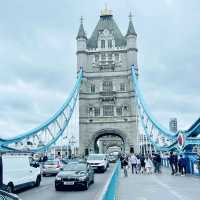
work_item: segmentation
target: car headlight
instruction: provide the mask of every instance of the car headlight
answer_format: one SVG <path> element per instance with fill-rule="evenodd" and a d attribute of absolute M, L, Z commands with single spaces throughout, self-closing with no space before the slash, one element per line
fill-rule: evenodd
<path fill-rule="evenodd" d="M 86 177 L 88 176 L 81 176 L 80 178 L 79 176 L 79 181 L 83 181 L 88 178 Z"/>
<path fill-rule="evenodd" d="M 102 166 L 106 163 L 102 162 L 97 165 Z"/>
<path fill-rule="evenodd" d="M 56 179 L 57 181 L 61 181 L 62 179 L 60 176 L 56 176 Z"/>

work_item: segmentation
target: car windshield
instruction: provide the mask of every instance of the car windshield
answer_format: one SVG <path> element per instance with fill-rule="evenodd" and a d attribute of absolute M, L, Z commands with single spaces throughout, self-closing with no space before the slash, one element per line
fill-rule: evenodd
<path fill-rule="evenodd" d="M 70 163 L 72 164 L 68 164 L 63 167 L 63 170 L 66 171 L 82 171 L 86 170 L 86 164 L 81 164 L 75 163 L 77 164 L 74 163 Z"/>
<path fill-rule="evenodd" d="M 55 165 L 59 162 L 55 160 L 48 160 L 50 161 L 46 161 L 45 164 L 46 165 Z"/>
<path fill-rule="evenodd" d="M 87 160 L 104 160 L 105 156 L 106 155 L 100 155 L 96 154 L 98 155 L 89 155 Z"/>

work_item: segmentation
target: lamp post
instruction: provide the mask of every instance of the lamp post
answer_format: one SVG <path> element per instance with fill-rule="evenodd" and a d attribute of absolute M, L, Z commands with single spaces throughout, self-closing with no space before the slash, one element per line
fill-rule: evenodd
<path fill-rule="evenodd" d="M 69 144 L 71 148 L 72 146 L 72 153 L 75 157 L 75 148 L 76 140 L 75 136 L 72 136 L 70 139 Z"/>
<path fill-rule="evenodd" d="M 65 139 L 69 138 L 66 136 L 61 139 L 63 139 L 61 143 L 61 158 L 63 158 L 63 145 L 65 144 L 63 144 L 65 140 Z"/>

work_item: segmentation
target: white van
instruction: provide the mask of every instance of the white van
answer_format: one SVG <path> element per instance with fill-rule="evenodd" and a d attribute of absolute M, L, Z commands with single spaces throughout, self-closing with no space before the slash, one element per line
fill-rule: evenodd
<path fill-rule="evenodd" d="M 5 154 L 3 155 L 2 156 L 3 176 L 3 184 L 7 186 L 7 190 L 10 192 L 14 192 L 14 191 L 23 187 L 25 187 L 28 185 L 32 185 L 39 186 L 41 181 L 41 174 L 40 169 L 38 166 L 37 168 L 30 166 L 29 156 L 25 155 L 9 155 Z"/>

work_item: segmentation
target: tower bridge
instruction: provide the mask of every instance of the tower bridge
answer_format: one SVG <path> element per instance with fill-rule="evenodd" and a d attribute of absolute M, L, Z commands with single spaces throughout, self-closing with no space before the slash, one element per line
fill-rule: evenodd
<path fill-rule="evenodd" d="M 99 20 L 90 37 L 87 36 L 84 27 L 82 19 L 76 39 L 77 43 L 77 79 L 75 85 L 71 88 L 71 92 L 64 103 L 53 116 L 39 126 L 29 131 L 11 138 L 0 138 L 0 150 L 12 152 L 26 150 L 33 153 L 40 152 L 46 152 L 51 147 L 69 136 L 70 123 L 71 123 L 73 116 L 76 120 L 75 109 L 79 108 L 79 155 L 86 155 L 91 152 L 96 152 L 105 153 L 112 147 L 127 153 L 134 152 L 139 153 L 140 150 L 137 144 L 138 122 L 141 123 L 145 136 L 148 141 L 149 146 L 159 152 L 166 153 L 164 152 L 175 151 L 179 154 L 184 154 L 190 165 L 188 169 L 188 173 L 194 173 L 194 167 L 197 162 L 197 154 L 191 150 L 200 146 L 200 118 L 187 130 L 180 130 L 174 133 L 162 126 L 153 116 L 150 112 L 146 104 L 141 91 L 138 80 L 139 67 L 137 61 L 137 35 L 130 14 L 126 35 L 122 34 L 114 19 L 113 15 L 110 11 L 106 10 L 100 14 Z M 111 179 L 109 184 L 115 184 L 111 188 L 116 188 L 115 180 L 121 180 L 122 190 L 121 192 L 124 200 L 132 199 L 131 191 L 126 192 L 126 185 L 134 185 L 130 178 L 125 181 L 120 179 L 119 168 L 115 168 L 113 173 L 110 172 Z M 159 179 L 154 177 L 148 180 L 150 185 L 156 185 L 162 189 L 169 190 L 173 186 L 172 179 L 163 178 Z M 170 199 L 185 199 L 177 192 L 172 190 Z M 142 179 L 137 179 L 137 183 L 141 185 L 145 185 L 147 179 L 143 177 Z M 175 186 L 180 190 L 179 183 L 183 181 L 176 179 Z M 171 187 L 163 182 L 165 180 L 169 180 Z M 192 183 L 192 179 L 188 177 L 188 183 Z M 138 199 L 148 199 L 138 195 Z M 160 190 L 156 194 L 163 194 Z M 169 174 L 169 169 L 165 171 Z M 154 196 L 154 200 L 159 199 Z"/>

